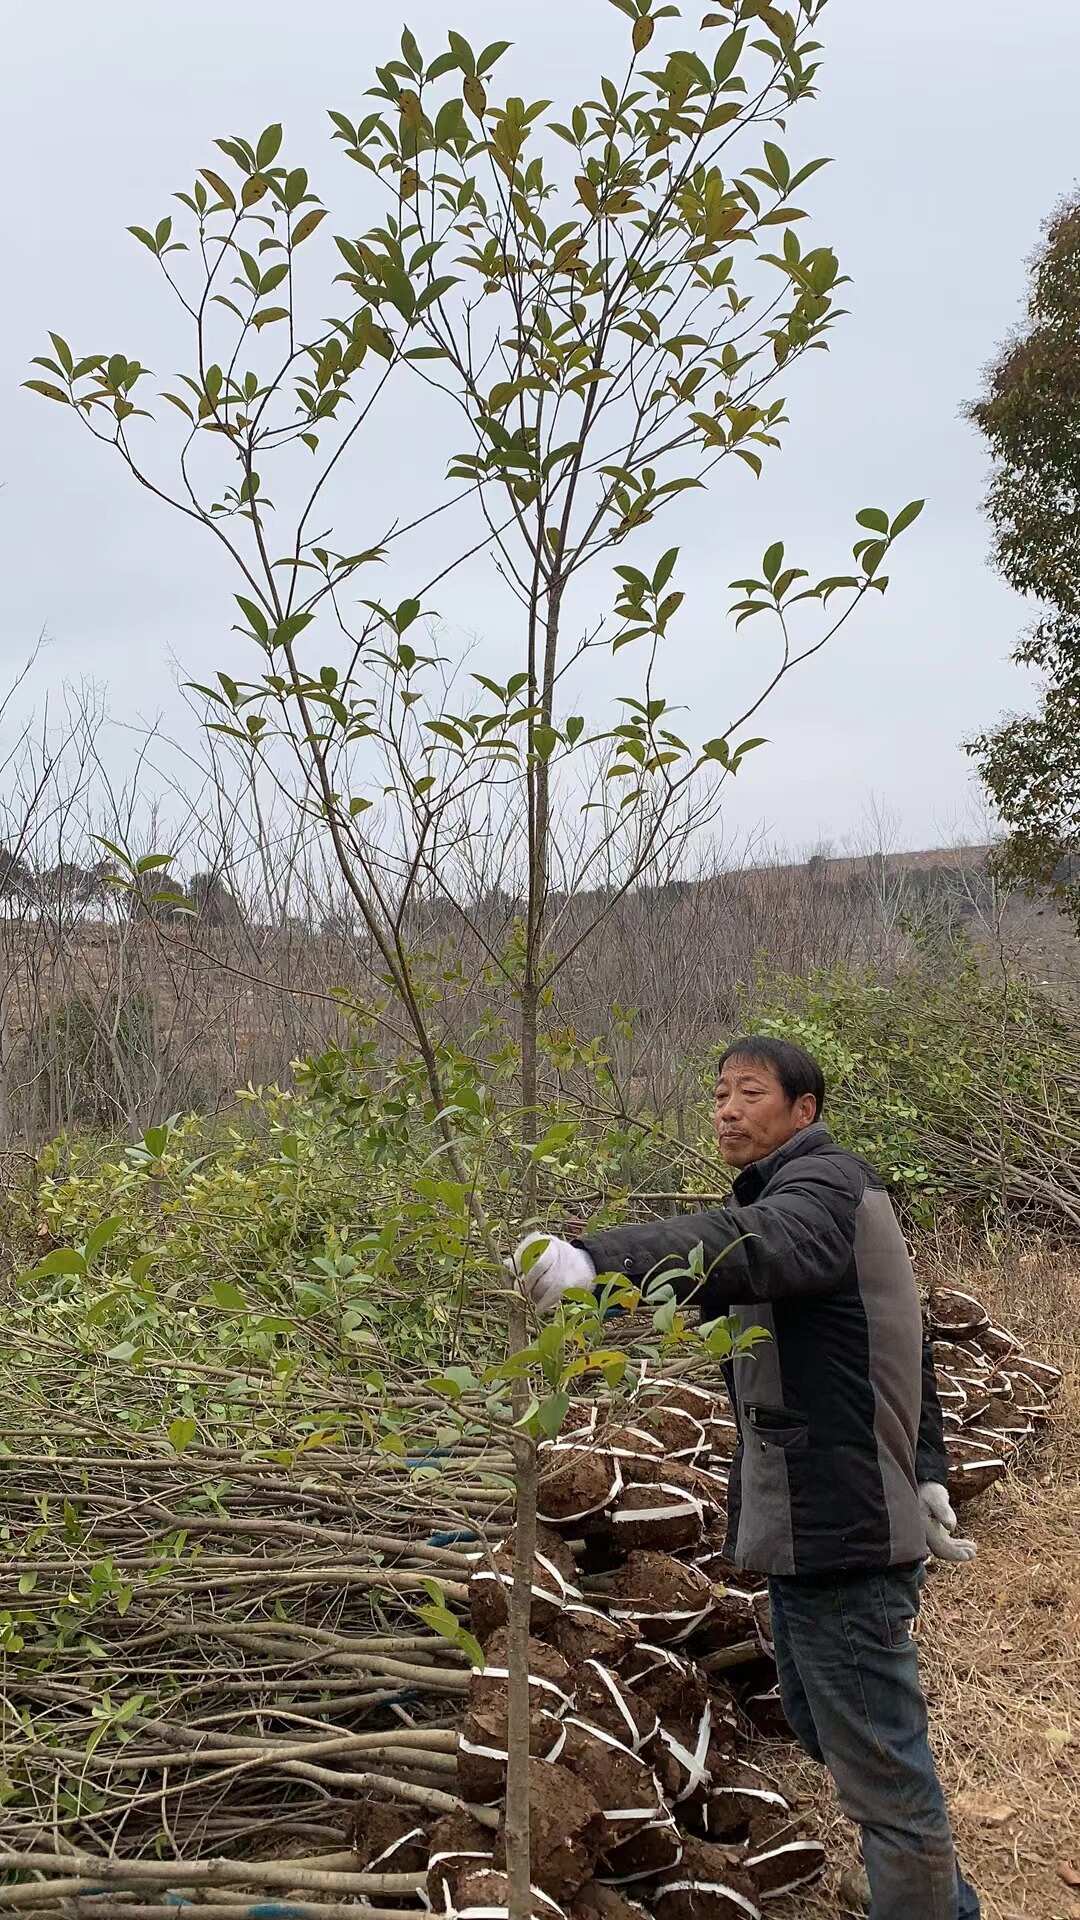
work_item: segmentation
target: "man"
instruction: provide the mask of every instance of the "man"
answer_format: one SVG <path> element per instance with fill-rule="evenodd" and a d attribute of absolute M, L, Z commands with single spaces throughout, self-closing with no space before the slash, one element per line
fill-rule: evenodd
<path fill-rule="evenodd" d="M 912 1633 L 928 1549 L 944 1559 L 970 1559 L 974 1546 L 954 1539 L 939 1403 L 910 1260 L 888 1194 L 870 1167 L 837 1145 L 821 1121 L 826 1086 L 819 1064 L 794 1043 L 757 1036 L 739 1040 L 722 1055 L 715 1093 L 715 1125 L 720 1154 L 737 1172 L 731 1198 L 721 1209 L 596 1233 L 574 1243 L 550 1238 L 522 1282 L 537 1311 L 553 1309 L 564 1292 L 616 1271 L 641 1284 L 703 1247 L 705 1281 L 674 1280 L 678 1297 L 695 1302 L 705 1322 L 731 1311 L 741 1326 L 763 1325 L 772 1337 L 725 1371 L 740 1431 L 731 1473 L 727 1554 L 738 1566 L 767 1573 L 782 1700 L 794 1733 L 812 1757 L 829 1767 L 846 1813 L 860 1825 L 872 1920 L 978 1920 L 979 1900 L 958 1869 L 945 1804 L 928 1743 L 926 1710 Z"/>

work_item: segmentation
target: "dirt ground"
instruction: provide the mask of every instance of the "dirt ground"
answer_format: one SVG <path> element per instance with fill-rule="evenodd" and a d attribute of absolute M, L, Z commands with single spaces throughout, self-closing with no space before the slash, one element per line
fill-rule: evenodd
<path fill-rule="evenodd" d="M 964 1510 L 962 1525 L 979 1543 L 979 1557 L 968 1566 L 941 1568 L 928 1584 L 919 1634 L 935 1741 L 964 1869 L 979 1891 L 986 1920 L 1080 1920 L 1080 1272 L 1037 1248 L 1019 1260 L 1006 1278 L 968 1269 L 962 1284 L 981 1297 L 1039 1350 L 1068 1368 L 1052 1423 L 1012 1477 Z M 840 1912 L 835 1890 L 838 1873 L 857 1859 L 853 1836 L 814 1765 L 792 1760 L 790 1748 L 776 1748 L 770 1763 L 793 1795 L 816 1814 L 818 1829 L 830 1842 L 834 1863 L 824 1888 L 774 1905 L 775 1920 L 823 1920 Z"/>

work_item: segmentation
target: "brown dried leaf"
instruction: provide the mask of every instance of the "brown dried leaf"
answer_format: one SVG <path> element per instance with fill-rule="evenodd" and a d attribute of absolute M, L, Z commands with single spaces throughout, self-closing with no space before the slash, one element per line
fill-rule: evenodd
<path fill-rule="evenodd" d="M 1002 1826 L 1015 1815 L 1016 1809 L 1009 1804 L 995 1799 L 987 1794 L 970 1792 L 958 1795 L 954 1803 L 957 1814 L 962 1818 L 989 1826 Z"/>

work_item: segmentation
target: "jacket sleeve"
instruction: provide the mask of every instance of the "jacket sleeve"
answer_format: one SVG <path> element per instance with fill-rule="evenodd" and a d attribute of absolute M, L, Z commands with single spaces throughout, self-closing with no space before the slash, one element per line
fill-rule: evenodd
<path fill-rule="evenodd" d="M 916 1477 L 920 1485 L 930 1482 L 946 1485 L 948 1474 L 948 1459 L 945 1448 L 943 1419 L 937 1390 L 935 1369 L 930 1338 L 924 1330 L 922 1358 L 922 1390 L 921 1409 L 916 1451 Z"/>
<path fill-rule="evenodd" d="M 780 1172 L 765 1198 L 746 1207 L 730 1203 L 720 1209 L 618 1228 L 578 1240 L 600 1273 L 621 1272 L 638 1284 L 664 1276 L 671 1267 L 685 1266 L 691 1250 L 700 1244 L 704 1255 L 705 1283 L 686 1277 L 671 1278 L 677 1299 L 698 1306 L 706 1319 L 720 1316 L 730 1305 L 827 1294 L 839 1288 L 852 1267 L 856 1207 L 862 1191 L 844 1165 L 832 1157 L 806 1156 Z"/>

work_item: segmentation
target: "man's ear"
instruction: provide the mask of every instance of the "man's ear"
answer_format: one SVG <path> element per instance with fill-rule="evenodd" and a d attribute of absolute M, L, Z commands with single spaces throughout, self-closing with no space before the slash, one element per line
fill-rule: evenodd
<path fill-rule="evenodd" d="M 808 1093 L 798 1097 L 795 1106 L 795 1114 L 797 1122 L 797 1128 L 800 1132 L 813 1123 L 817 1118 L 816 1103 L 813 1095 Z"/>

